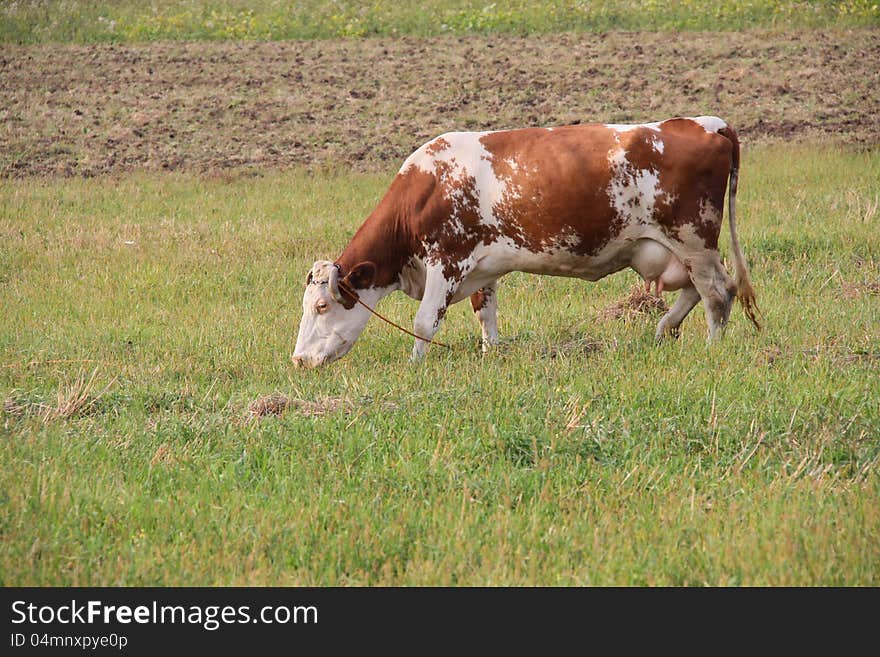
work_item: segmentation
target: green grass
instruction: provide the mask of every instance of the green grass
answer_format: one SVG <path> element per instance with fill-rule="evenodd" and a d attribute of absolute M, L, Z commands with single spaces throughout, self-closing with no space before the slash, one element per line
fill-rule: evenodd
<path fill-rule="evenodd" d="M 508 2 L 490 2 L 486 0 L 417 0 L 357 2 L 314 0 L 293 3 L 276 0 L 154 0 L 148 3 L 132 0 L 29 1 L 19 0 L 0 6 L 0 43 L 91 42 L 136 42 L 163 39 L 302 39 L 374 36 L 507 33 L 526 34 L 568 31 L 646 30 L 736 30 L 754 28 L 866 27 L 880 25 L 880 4 L 875 0 L 804 1 L 740 0 L 676 0 L 672 2 L 623 0 L 515 0 Z"/>
<path fill-rule="evenodd" d="M 304 372 L 290 368 L 305 274 L 314 259 L 335 256 L 387 187 L 389 176 L 297 171 L 229 179 L 170 175 L 0 181 L 0 394 L 8 401 L 0 419 L 0 585 L 444 584 L 643 585 L 880 585 L 880 232 L 878 228 L 880 153 L 812 147 L 747 150 L 740 183 L 740 234 L 765 315 L 766 329 L 756 335 L 737 306 L 724 342 L 707 347 L 702 305 L 686 321 L 679 342 L 653 346 L 654 317 L 603 320 L 603 309 L 626 294 L 637 278 L 627 271 L 597 283 L 513 274 L 500 285 L 501 349 L 483 358 L 478 351 L 478 329 L 467 303 L 453 307 L 439 336 L 453 351 L 432 350 L 424 364 L 409 364 L 410 338 L 373 319 L 349 356 L 326 369 Z M 274 391 L 303 402 L 280 417 L 249 418 L 249 403 Z M 417 304 L 398 293 L 379 306 L 393 319 L 410 326 Z"/>

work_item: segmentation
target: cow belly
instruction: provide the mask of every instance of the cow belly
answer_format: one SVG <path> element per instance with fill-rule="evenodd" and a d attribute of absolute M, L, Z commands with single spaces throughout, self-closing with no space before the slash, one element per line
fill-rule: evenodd
<path fill-rule="evenodd" d="M 476 263 L 474 267 L 460 284 L 452 299 L 452 303 L 465 299 L 482 287 L 513 271 L 517 271 L 535 274 L 573 277 L 595 280 L 625 268 L 629 263 L 628 259 L 622 251 L 616 250 L 612 257 L 599 258 L 579 255 L 564 247 L 558 247 L 538 252 L 525 249 L 511 241 L 499 240 L 491 245 L 480 248 L 473 255 Z"/>
<path fill-rule="evenodd" d="M 460 283 L 451 301 L 455 303 L 467 298 L 482 287 L 493 282 L 510 271 L 518 271 L 535 274 L 574 277 L 595 281 L 630 266 L 647 280 L 662 280 L 665 290 L 675 290 L 684 287 L 690 282 L 686 268 L 667 248 L 655 240 L 647 238 L 634 238 L 628 236 L 605 249 L 595 256 L 585 256 L 577 254 L 565 247 L 557 247 L 542 251 L 533 251 L 525 249 L 511 241 L 501 240 L 478 249 L 472 256 L 476 262 L 474 267 Z"/>
<path fill-rule="evenodd" d="M 604 271 L 605 267 L 596 257 L 579 255 L 566 246 L 558 246 L 539 251 L 534 251 L 516 244 L 507 237 L 484 249 L 479 249 L 476 254 L 477 263 L 474 273 L 491 275 L 519 271 L 528 273 L 580 277 L 588 278 L 599 277 L 608 273 Z"/>
<path fill-rule="evenodd" d="M 665 290 L 676 290 L 686 286 L 690 280 L 687 270 L 681 261 L 673 255 L 671 251 L 661 244 L 651 239 L 639 239 L 636 244 L 631 257 L 630 266 L 647 281 L 661 281 Z"/>

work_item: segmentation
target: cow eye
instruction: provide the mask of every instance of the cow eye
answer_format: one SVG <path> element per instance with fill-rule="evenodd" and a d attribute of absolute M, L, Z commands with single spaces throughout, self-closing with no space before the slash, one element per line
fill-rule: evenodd
<path fill-rule="evenodd" d="M 327 302 L 322 300 L 317 302 L 315 306 L 317 313 L 322 314 L 328 310 L 329 306 Z"/>

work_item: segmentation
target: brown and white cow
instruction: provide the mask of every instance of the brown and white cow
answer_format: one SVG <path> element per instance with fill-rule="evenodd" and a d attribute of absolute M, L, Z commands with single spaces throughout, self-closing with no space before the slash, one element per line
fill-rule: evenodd
<path fill-rule="evenodd" d="M 711 341 L 724 330 L 735 295 L 740 299 L 750 320 L 757 326 L 755 296 L 735 228 L 735 203 L 740 148 L 735 132 L 720 118 L 704 116 L 635 125 L 594 124 L 487 132 L 457 132 L 444 134 L 423 145 L 407 158 L 384 197 L 335 262 L 316 261 L 309 274 L 303 301 L 303 315 L 293 358 L 294 364 L 316 366 L 338 359 L 349 351 L 370 317 L 369 310 L 355 302 L 354 293 L 370 308 L 395 289 L 421 301 L 414 323 L 415 334 L 431 340 L 450 305 L 469 297 L 482 330 L 484 351 L 498 340 L 496 283 L 501 276 L 513 271 L 580 278 L 594 281 L 629 266 L 661 290 L 682 290 L 677 300 L 656 326 L 657 339 L 674 332 L 700 299 L 704 302 Z M 729 220 L 736 280 L 730 279 L 717 250 L 728 178 L 730 183 Z M 422 358 L 429 343 L 416 338 L 412 359 Z"/>

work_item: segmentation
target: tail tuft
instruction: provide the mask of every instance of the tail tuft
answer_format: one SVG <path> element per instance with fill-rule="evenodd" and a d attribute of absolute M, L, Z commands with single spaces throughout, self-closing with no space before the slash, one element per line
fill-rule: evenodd
<path fill-rule="evenodd" d="M 761 330 L 761 325 L 756 316 L 761 313 L 757 305 L 755 293 L 748 275 L 741 281 L 737 270 L 737 298 L 742 305 L 745 313 L 757 330 Z"/>

